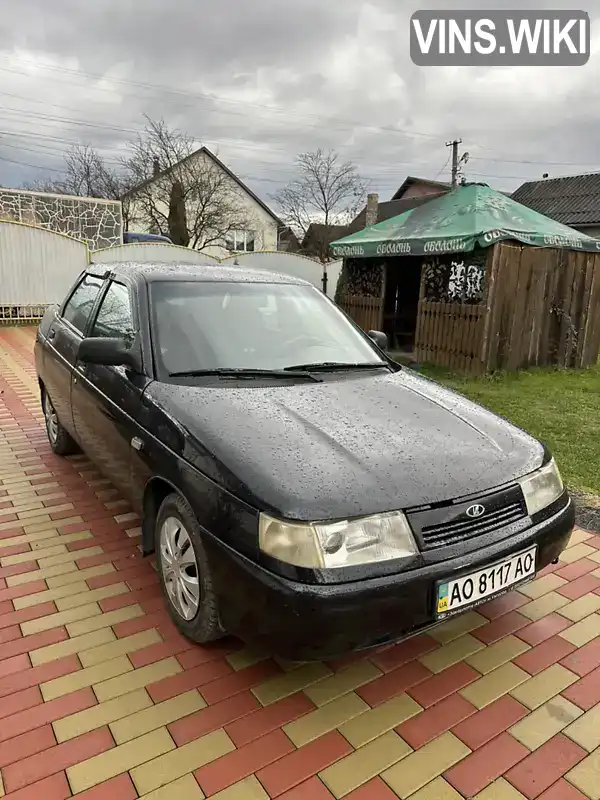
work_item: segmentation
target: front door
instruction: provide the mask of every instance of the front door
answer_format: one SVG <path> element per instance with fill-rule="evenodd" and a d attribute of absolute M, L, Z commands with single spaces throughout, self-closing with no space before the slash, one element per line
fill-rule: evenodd
<path fill-rule="evenodd" d="M 148 382 L 148 378 L 124 367 L 85 364 L 78 361 L 73 372 L 72 401 L 74 423 L 77 436 L 87 454 L 104 475 L 124 494 L 131 499 L 131 477 L 130 470 L 132 441 L 140 431 L 136 421 L 139 417 L 142 394 Z M 132 339 L 136 326 L 129 287 L 124 283 L 113 280 L 109 285 L 100 303 L 89 336 Z"/>
<path fill-rule="evenodd" d="M 59 312 L 49 326 L 43 360 L 43 370 L 45 390 L 51 401 L 59 421 L 72 436 L 74 432 L 73 418 L 71 411 L 71 386 L 72 372 L 76 362 L 78 349 L 103 284 L 102 278 L 85 273 L 74 289 L 61 312 Z"/>

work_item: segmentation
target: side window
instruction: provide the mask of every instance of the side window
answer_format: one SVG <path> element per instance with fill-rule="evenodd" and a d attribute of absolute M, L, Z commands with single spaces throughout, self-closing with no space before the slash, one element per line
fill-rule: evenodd
<path fill-rule="evenodd" d="M 125 285 L 112 281 L 102 301 L 91 333 L 92 337 L 104 337 L 129 338 L 133 332 L 133 322 L 129 292 Z"/>
<path fill-rule="evenodd" d="M 66 305 L 63 312 L 63 318 L 73 326 L 78 331 L 83 334 L 95 303 L 103 283 L 103 279 L 87 274 L 82 280 L 73 292 Z"/>

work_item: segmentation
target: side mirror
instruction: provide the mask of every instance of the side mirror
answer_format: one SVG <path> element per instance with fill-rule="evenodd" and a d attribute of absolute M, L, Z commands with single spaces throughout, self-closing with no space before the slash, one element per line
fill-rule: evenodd
<path fill-rule="evenodd" d="M 119 338 L 97 337 L 87 337 L 82 340 L 79 347 L 78 356 L 79 360 L 85 363 L 107 366 L 124 366 L 139 370 L 139 360 L 135 349 L 128 345 L 126 341 Z"/>
<path fill-rule="evenodd" d="M 388 349 L 388 337 L 384 332 L 372 330 L 367 334 L 383 352 Z"/>

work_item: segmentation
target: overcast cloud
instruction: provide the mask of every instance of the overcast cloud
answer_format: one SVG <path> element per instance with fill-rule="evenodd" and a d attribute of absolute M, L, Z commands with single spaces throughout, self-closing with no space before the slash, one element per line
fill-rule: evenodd
<path fill-rule="evenodd" d="M 410 63 L 409 51 L 409 16 L 419 8 L 452 8 L 454 3 L 398 0 L 293 0 L 51 0 L 0 0 L 0 185 L 15 186 L 43 177 L 59 177 L 64 151 L 74 142 L 91 143 L 111 164 L 127 150 L 127 144 L 144 125 L 143 114 L 164 119 L 212 149 L 265 200 L 292 176 L 294 155 L 320 146 L 334 148 L 354 163 L 382 199 L 388 199 L 408 174 L 444 180 L 449 178 L 447 140 L 460 136 L 470 156 L 465 173 L 468 179 L 485 181 L 499 189 L 513 189 L 527 179 L 600 170 L 600 26 L 596 22 L 600 11 L 575 2 L 456 2 L 457 8 L 582 8 L 592 16 L 592 57 L 585 67 L 543 69 L 419 68 Z"/>

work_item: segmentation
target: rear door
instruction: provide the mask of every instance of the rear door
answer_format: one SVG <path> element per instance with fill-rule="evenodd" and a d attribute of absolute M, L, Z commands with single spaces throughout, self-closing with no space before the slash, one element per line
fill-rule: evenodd
<path fill-rule="evenodd" d="M 131 499 L 131 486 L 130 469 L 132 441 L 140 431 L 138 424 L 142 394 L 149 381 L 148 377 L 125 367 L 84 364 L 78 361 L 74 369 L 71 401 L 75 428 L 78 440 L 89 457 L 120 491 Z M 89 337 L 99 337 L 120 338 L 128 342 L 132 342 L 139 329 L 138 317 L 133 298 L 132 288 L 124 278 L 110 280 L 101 298 L 89 331 Z"/>
<path fill-rule="evenodd" d="M 84 273 L 59 312 L 51 322 L 46 333 L 46 343 L 42 363 L 42 374 L 45 390 L 49 395 L 60 422 L 71 435 L 75 434 L 71 406 L 71 383 L 72 373 L 76 362 L 79 345 L 85 333 L 104 282 L 103 278 L 95 274 Z"/>

